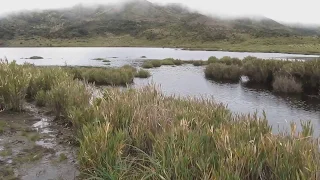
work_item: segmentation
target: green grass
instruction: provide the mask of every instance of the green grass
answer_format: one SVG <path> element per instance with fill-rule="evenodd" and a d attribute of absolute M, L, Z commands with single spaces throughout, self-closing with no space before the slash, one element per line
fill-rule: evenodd
<path fill-rule="evenodd" d="M 52 109 L 56 114 L 71 122 L 80 144 L 78 155 L 81 172 L 92 179 L 226 179 L 317 179 L 319 167 L 319 140 L 313 137 L 313 129 L 310 122 L 301 122 L 301 131 L 297 132 L 297 124 L 291 124 L 291 131 L 274 134 L 265 116 L 260 118 L 255 115 L 246 114 L 240 115 L 232 114 L 225 105 L 213 101 L 209 99 L 185 98 L 164 95 L 152 86 L 145 87 L 141 89 L 127 89 L 111 87 L 106 89 L 101 96 L 92 98 L 92 86 L 76 79 L 83 72 L 65 68 L 60 70 L 69 74 L 57 79 L 46 92 L 48 108 Z M 242 68 L 257 63 L 262 65 L 259 70 L 263 71 L 263 68 L 274 70 L 278 73 L 299 72 L 306 70 L 304 74 L 317 74 L 317 62 L 311 62 L 289 66 L 285 63 L 282 69 L 272 67 L 274 62 L 255 62 L 247 57 L 243 65 L 228 65 L 224 63 L 212 63 L 207 67 L 216 66 L 227 68 L 233 67 Z M 33 75 L 34 67 L 28 65 L 20 66 L 15 64 L 1 63 L 0 72 L 6 72 L 15 78 L 8 78 L 5 74 L 1 74 L 0 80 L 11 84 L 20 84 L 16 80 L 26 81 L 17 77 L 20 71 Z M 36 147 L 22 152 L 13 162 L 28 162 L 40 160 L 48 150 Z M 129 66 L 124 66 L 121 71 L 134 73 L 135 69 Z M 44 77 L 45 71 L 39 69 L 37 77 Z M 42 91 L 44 85 L 49 83 L 39 83 Z M 29 81 L 26 86 L 21 86 L 22 89 L 28 89 Z M 10 96 L 16 93 L 8 91 Z"/>
<path fill-rule="evenodd" d="M 10 40 L 6 43 L 8 46 L 15 47 L 91 47 L 162 47 L 170 47 L 174 48 L 178 47 L 193 50 L 209 50 L 245 52 L 276 52 L 283 53 L 306 54 L 320 54 L 320 42 L 319 38 L 309 37 L 279 37 L 259 38 L 245 37 L 241 42 L 225 41 L 199 41 L 184 39 L 172 39 L 168 38 L 164 39 L 150 41 L 143 38 L 137 38 L 127 35 L 121 35 L 123 36 L 91 37 L 63 39 L 49 39 L 41 37 L 35 37 L 31 39 L 30 38 L 18 37 L 16 39 Z"/>
<path fill-rule="evenodd" d="M 149 78 L 151 76 L 150 72 L 142 69 L 140 70 L 136 73 L 135 77 L 140 78 Z"/>
<path fill-rule="evenodd" d="M 142 64 L 142 68 L 149 69 L 154 67 L 151 61 L 146 61 Z"/>
<path fill-rule="evenodd" d="M 123 67 L 121 68 L 71 68 L 70 70 L 71 74 L 74 74 L 75 78 L 82 80 L 85 80 L 91 83 L 94 83 L 98 85 L 124 85 L 131 84 L 133 81 L 136 70 L 135 68 L 127 68 Z"/>
<path fill-rule="evenodd" d="M 185 64 L 193 64 L 195 66 L 200 66 L 207 65 L 207 61 L 196 60 L 184 61 L 176 59 L 170 58 L 165 58 L 167 59 L 159 60 L 152 60 L 144 61 L 141 67 L 147 69 L 155 68 L 163 66 L 179 66 Z"/>
<path fill-rule="evenodd" d="M 272 134 L 272 129 L 265 118 L 259 118 L 253 115 L 234 115 L 224 106 L 205 99 L 183 99 L 165 96 L 158 92 L 152 87 L 148 87 L 138 90 L 131 90 L 107 89 L 103 99 L 98 99 L 94 106 L 83 112 L 82 121 L 76 122 L 83 125 L 80 142 L 79 156 L 82 169 L 92 178 L 111 179 L 142 179 L 146 178 L 155 179 L 258 179 L 262 177 L 266 179 L 309 179 L 315 176 L 319 167 L 319 154 L 317 141 L 311 138 L 313 130 L 308 123 L 303 123 L 303 129 L 300 133 L 296 133 L 296 126 L 292 123 L 292 132 L 276 135 Z"/>
<path fill-rule="evenodd" d="M 236 65 L 227 65 L 219 63 L 214 63 L 208 65 L 205 70 L 205 74 L 206 78 L 213 79 L 213 80 L 226 81 L 239 82 L 240 78 L 242 74 L 241 67 L 240 67 Z"/>

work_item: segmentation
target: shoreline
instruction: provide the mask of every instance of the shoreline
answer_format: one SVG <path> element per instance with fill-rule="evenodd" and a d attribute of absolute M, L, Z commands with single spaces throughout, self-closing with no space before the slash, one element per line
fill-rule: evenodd
<path fill-rule="evenodd" d="M 182 47 L 166 46 L 153 46 L 155 45 L 147 46 L 141 46 L 143 45 L 135 46 L 122 45 L 104 46 L 94 46 L 87 45 L 89 46 L 84 46 L 78 45 L 80 46 L 0 46 L 0 49 L 19 48 L 156 48 L 171 49 L 175 49 L 189 51 L 206 51 L 227 52 L 231 52 L 250 53 L 276 53 L 283 54 L 302 55 L 313 55 L 319 57 L 320 57 L 320 52 L 309 53 L 307 52 L 298 52 L 278 51 L 272 51 L 246 50 L 236 50 L 230 49 L 210 48 L 204 48 L 190 47 L 186 47 L 180 46 Z"/>

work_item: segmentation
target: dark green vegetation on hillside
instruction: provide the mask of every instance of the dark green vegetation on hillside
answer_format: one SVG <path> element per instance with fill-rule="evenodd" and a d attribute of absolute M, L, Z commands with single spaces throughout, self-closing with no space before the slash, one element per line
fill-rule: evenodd
<path fill-rule="evenodd" d="M 241 76 L 247 76 L 249 79 L 249 83 L 253 83 L 266 85 L 272 87 L 274 91 L 278 92 L 289 93 L 299 93 L 303 92 L 305 93 L 320 94 L 320 60 L 311 60 L 303 62 L 299 61 L 290 61 L 268 60 L 260 59 L 253 57 L 247 57 L 242 61 L 236 58 L 225 57 L 221 59 L 218 59 L 214 57 L 210 57 L 208 61 L 209 65 L 206 67 L 205 72 L 206 77 L 211 79 L 218 80 L 230 80 L 238 83 Z"/>
<path fill-rule="evenodd" d="M 79 5 L 69 9 L 55 10 L 49 10 L 37 12 L 28 12 L 10 15 L 4 18 L 0 19 L 0 46 L 117 46 L 142 46 L 175 47 L 215 50 L 250 51 L 277 52 L 306 53 L 320 53 L 320 48 L 319 29 L 313 29 L 293 28 L 281 24 L 268 18 L 256 19 L 244 18 L 229 20 L 206 16 L 195 12 L 191 12 L 176 5 L 159 6 L 144 0 L 136 0 L 122 5 L 102 5 L 94 7 L 84 7 Z"/>
<path fill-rule="evenodd" d="M 102 96 L 95 97 L 90 84 L 77 80 L 64 69 L 60 68 L 41 68 L 28 65 L 19 65 L 12 63 L 0 62 L 0 101 L 5 110 L 14 110 L 19 111 L 23 109 L 22 103 L 29 92 L 45 91 L 46 106 L 54 111 L 60 119 L 70 121 L 76 133 L 79 144 L 79 155 L 81 172 L 91 179 L 221 179 L 317 179 L 319 167 L 319 145 L 318 140 L 312 138 L 313 129 L 309 123 L 302 123 L 302 131 L 298 133 L 296 124 L 291 124 L 291 132 L 276 135 L 272 134 L 272 129 L 265 118 L 259 118 L 255 115 L 234 115 L 223 105 L 204 99 L 185 99 L 165 96 L 152 87 L 148 87 L 136 90 L 132 89 L 109 88 L 104 91 Z"/>

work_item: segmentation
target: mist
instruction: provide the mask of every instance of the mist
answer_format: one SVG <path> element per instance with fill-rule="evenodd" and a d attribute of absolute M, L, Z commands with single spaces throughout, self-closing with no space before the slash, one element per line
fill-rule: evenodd
<path fill-rule="evenodd" d="M 285 0 L 281 1 L 275 0 L 244 0 L 240 1 L 236 0 L 210 0 L 149 0 L 150 2 L 162 5 L 172 5 L 179 6 L 189 11 L 195 11 L 207 15 L 229 19 L 245 17 L 253 18 L 258 20 L 264 17 L 270 18 L 277 21 L 292 24 L 320 24 L 318 5 L 317 0 L 305 0 L 302 2 L 298 2 Z M 0 17 L 9 14 L 28 11 L 40 11 L 46 9 L 57 9 L 74 7 L 76 5 L 81 5 L 85 7 L 97 7 L 100 5 L 117 4 L 119 7 L 123 4 L 129 1 L 135 1 L 133 0 L 72 0 L 64 1 L 58 0 L 54 1 L 32 0 L 27 1 L 15 0 L 10 1 L 2 4 L 0 10 L 1 10 Z"/>

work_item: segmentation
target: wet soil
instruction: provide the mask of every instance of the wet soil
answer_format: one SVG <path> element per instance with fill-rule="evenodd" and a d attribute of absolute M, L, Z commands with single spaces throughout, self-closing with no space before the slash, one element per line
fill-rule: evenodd
<path fill-rule="evenodd" d="M 62 123 L 54 120 L 54 116 L 44 109 L 39 109 L 31 104 L 26 104 L 25 109 L 26 111 L 21 113 L 7 112 L 0 112 L 0 180 L 4 179 L 5 180 L 17 179 L 26 180 L 69 180 L 78 179 L 77 176 L 79 175 L 78 166 L 76 159 L 76 148 L 72 130 L 68 126 L 68 124 Z"/>

